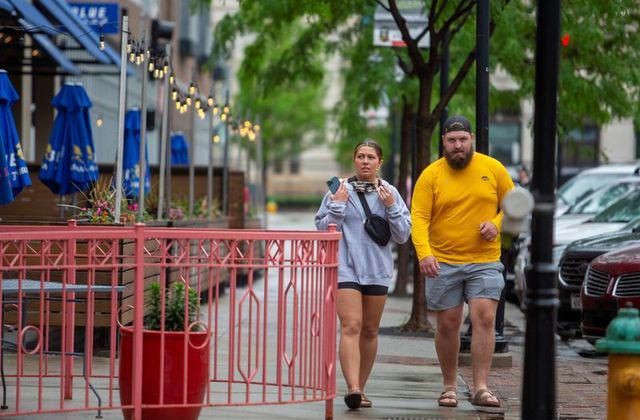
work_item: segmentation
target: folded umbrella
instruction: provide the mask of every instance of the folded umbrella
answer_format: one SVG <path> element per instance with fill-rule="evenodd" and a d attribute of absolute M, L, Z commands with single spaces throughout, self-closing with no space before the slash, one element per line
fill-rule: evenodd
<path fill-rule="evenodd" d="M 20 143 L 11 108 L 12 104 L 18 100 L 19 96 L 10 81 L 6 71 L 0 69 L 0 137 L 4 150 L 5 162 L 8 173 L 9 179 L 14 197 L 18 195 L 24 187 L 31 185 L 28 169 Z"/>
<path fill-rule="evenodd" d="M 189 165 L 188 145 L 184 136 L 183 132 L 176 132 L 171 135 L 171 165 Z"/>
<path fill-rule="evenodd" d="M 141 111 L 136 108 L 132 108 L 125 114 L 123 165 L 124 174 L 123 185 L 123 190 L 127 198 L 139 197 L 140 181 L 140 161 Z M 150 191 L 150 181 L 148 159 L 148 152 L 145 138 L 145 191 Z"/>
<path fill-rule="evenodd" d="M 78 191 L 84 191 L 90 188 L 97 180 L 99 175 L 93 152 L 94 150 L 90 122 L 89 109 L 92 105 L 83 87 L 79 84 L 65 83 L 57 95 L 53 98 L 52 103 L 58 111 L 43 160 L 39 176 L 42 182 L 50 188 L 55 194 L 66 195 Z"/>

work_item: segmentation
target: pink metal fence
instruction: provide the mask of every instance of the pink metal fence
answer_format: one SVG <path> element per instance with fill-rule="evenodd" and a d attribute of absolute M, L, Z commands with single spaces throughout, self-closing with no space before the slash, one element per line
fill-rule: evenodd
<path fill-rule="evenodd" d="M 196 416 L 202 407 L 260 405 L 325 401 L 325 417 L 331 418 L 335 390 L 337 256 L 339 232 L 249 231 L 136 227 L 92 227 L 71 225 L 67 227 L 0 226 L 0 305 L 2 312 L 0 372 L 2 377 L 2 416 L 44 413 L 122 409 L 126 418 L 157 418 L 176 415 L 179 408 L 182 417 Z M 146 328 L 155 323 L 160 331 L 148 332 Z M 181 293 L 178 283 L 195 292 Z M 199 301 L 195 310 L 190 299 Z"/>

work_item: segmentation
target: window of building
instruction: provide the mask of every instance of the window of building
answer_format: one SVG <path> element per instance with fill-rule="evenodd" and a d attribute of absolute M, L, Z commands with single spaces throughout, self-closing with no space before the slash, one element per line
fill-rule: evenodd
<path fill-rule="evenodd" d="M 300 170 L 300 161 L 299 156 L 295 156 L 290 159 L 289 164 L 289 168 L 290 174 L 298 174 Z"/>
<path fill-rule="evenodd" d="M 276 174 L 282 174 L 283 172 L 283 160 L 280 158 L 278 158 L 274 160 L 273 165 L 273 172 Z"/>
<path fill-rule="evenodd" d="M 489 154 L 500 161 L 504 166 L 517 165 L 521 162 L 521 125 L 519 119 L 507 121 L 494 121 L 490 123 L 489 132 Z"/>
<path fill-rule="evenodd" d="M 586 124 L 581 128 L 570 131 L 561 141 L 559 147 L 559 159 L 564 167 L 583 167 L 596 166 L 599 162 L 599 127 L 592 124 Z"/>

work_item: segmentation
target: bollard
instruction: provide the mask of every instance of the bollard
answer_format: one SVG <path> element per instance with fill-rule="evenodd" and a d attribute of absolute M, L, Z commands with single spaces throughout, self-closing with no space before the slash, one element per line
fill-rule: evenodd
<path fill-rule="evenodd" d="M 607 419 L 640 419 L 640 311 L 628 302 L 627 307 L 619 310 L 617 317 L 613 319 L 607 328 L 605 338 L 598 340 L 596 344 L 597 350 L 609 353 L 608 392 L 607 411 Z"/>

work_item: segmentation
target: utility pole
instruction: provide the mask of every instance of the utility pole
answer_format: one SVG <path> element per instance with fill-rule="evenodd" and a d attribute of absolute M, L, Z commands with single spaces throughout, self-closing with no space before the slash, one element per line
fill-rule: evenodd
<path fill-rule="evenodd" d="M 538 1 L 537 10 L 536 50 L 535 57 L 534 164 L 532 183 L 532 190 L 535 200 L 531 227 L 532 237 L 531 262 L 527 270 L 527 290 L 526 303 L 527 307 L 522 405 L 522 419 L 550 419 L 556 416 L 555 330 L 558 301 L 556 284 L 557 266 L 553 264 L 553 229 L 555 205 L 555 159 L 549 158 L 556 153 L 557 97 L 560 28 L 560 0 Z"/>

